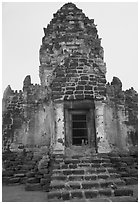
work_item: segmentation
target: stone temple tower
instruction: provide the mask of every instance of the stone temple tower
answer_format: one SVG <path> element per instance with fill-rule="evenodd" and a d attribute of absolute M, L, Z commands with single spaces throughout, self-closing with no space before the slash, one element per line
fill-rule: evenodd
<path fill-rule="evenodd" d="M 44 35 L 39 55 L 40 59 L 39 75 L 41 84 L 32 85 L 30 76 L 26 76 L 23 85 L 23 90 L 15 93 L 9 86 L 5 91 L 3 99 L 3 141 L 4 148 L 11 146 L 15 148 L 22 144 L 26 147 L 34 146 L 43 147 L 41 146 L 51 147 L 53 153 L 60 153 L 64 154 L 67 149 L 72 150 L 78 149 L 82 151 L 83 148 L 97 152 L 109 152 L 116 148 L 128 150 L 129 147 L 137 145 L 137 100 L 138 96 L 136 91 L 132 88 L 125 91 L 122 90 L 122 83 L 117 77 L 113 77 L 113 81 L 110 83 L 106 83 L 106 65 L 104 61 L 104 53 L 94 20 L 86 17 L 82 10 L 77 8 L 75 4 L 71 3 L 66 3 L 55 13 L 53 18 L 47 28 L 44 28 Z"/>
<path fill-rule="evenodd" d="M 99 101 L 104 101 L 106 93 L 105 88 L 106 80 L 105 76 L 106 72 L 106 65 L 104 62 L 103 49 L 101 45 L 101 40 L 98 35 L 97 29 L 93 19 L 91 20 L 79 9 L 72 3 L 66 3 L 54 16 L 54 17 L 48 26 L 44 30 L 45 35 L 42 40 L 42 45 L 40 49 L 40 74 L 41 86 L 50 88 L 52 95 L 52 99 L 57 106 L 56 111 L 59 119 L 58 128 L 58 136 L 63 140 L 65 139 L 66 146 L 86 144 L 96 147 L 96 134 L 104 134 L 102 129 L 100 133 L 97 126 L 95 129 L 95 105 L 96 107 L 96 112 L 100 110 L 100 122 L 102 123 L 101 119 L 103 104 Z"/>

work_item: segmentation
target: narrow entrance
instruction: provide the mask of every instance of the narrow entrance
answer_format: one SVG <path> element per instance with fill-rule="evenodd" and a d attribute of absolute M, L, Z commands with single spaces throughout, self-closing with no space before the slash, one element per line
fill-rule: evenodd
<path fill-rule="evenodd" d="M 88 138 L 87 123 L 86 114 L 82 114 L 78 113 L 80 114 L 72 114 L 72 145 L 82 146 L 80 145 L 84 144 L 88 144 Z"/>

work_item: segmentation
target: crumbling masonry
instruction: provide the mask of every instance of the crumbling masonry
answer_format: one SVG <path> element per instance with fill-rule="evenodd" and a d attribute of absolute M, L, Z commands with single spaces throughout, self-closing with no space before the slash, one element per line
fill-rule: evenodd
<path fill-rule="evenodd" d="M 66 4 L 55 14 L 53 19 L 44 31 L 45 35 L 42 40 L 42 44 L 40 50 L 40 64 L 39 73 L 41 84 L 32 85 L 30 76 L 26 77 L 23 83 L 23 90 L 18 92 L 11 90 L 9 85 L 4 93 L 3 100 L 3 149 L 9 148 L 17 148 L 22 145 L 26 147 L 43 146 L 49 146 L 54 150 L 60 150 L 64 152 L 66 147 L 73 145 L 74 137 L 71 131 L 71 127 L 73 111 L 77 111 L 76 115 L 83 114 L 79 111 L 87 111 L 84 113 L 88 121 L 87 125 L 87 143 L 99 152 L 110 152 L 114 147 L 127 150 L 132 146 L 137 144 L 137 92 L 132 88 L 123 92 L 121 82 L 117 77 L 113 77 L 111 84 L 106 82 L 106 65 L 104 61 L 103 50 L 101 46 L 101 39 L 99 38 L 94 20 L 86 17 L 84 13 L 73 4 Z M 81 139 L 77 144 L 81 145 Z M 83 136 L 83 141 L 85 140 Z"/>
<path fill-rule="evenodd" d="M 33 85 L 30 76 L 26 76 L 23 85 L 23 90 L 18 92 L 12 90 L 9 85 L 5 91 L 3 97 L 3 152 L 9 150 L 14 152 L 18 152 L 22 149 L 40 152 L 46 148 L 47 153 L 65 155 L 67 151 L 73 150 L 74 147 L 84 147 L 95 153 L 108 153 L 114 151 L 128 151 L 134 147 L 137 147 L 138 135 L 138 128 L 137 124 L 138 116 L 138 112 L 137 108 L 138 102 L 138 93 L 132 88 L 125 91 L 122 90 L 122 82 L 117 77 L 113 77 L 112 83 L 107 83 L 106 78 L 106 64 L 104 61 L 104 51 L 101 45 L 101 40 L 98 35 L 97 29 L 93 19 L 89 19 L 85 14 L 72 3 L 67 3 L 56 13 L 47 28 L 44 28 L 44 35 L 40 49 L 40 61 L 39 74 L 41 83 Z"/>

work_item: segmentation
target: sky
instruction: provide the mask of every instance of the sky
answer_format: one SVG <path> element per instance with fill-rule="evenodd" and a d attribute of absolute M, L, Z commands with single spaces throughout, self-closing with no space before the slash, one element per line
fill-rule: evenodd
<path fill-rule="evenodd" d="M 44 37 L 43 27 L 47 27 L 53 16 L 67 1 L 62 2 L 45 2 L 41 3 L 37 2 L 22 2 L 24 3 L 16 2 L 3 2 L 2 7 L 2 92 L 9 84 L 13 90 L 20 90 L 23 86 L 23 80 L 27 75 L 31 75 L 32 83 L 40 83 L 39 74 L 39 51 L 42 41 L 42 37 Z M 136 2 L 101 2 L 97 3 L 93 2 L 74 2 L 78 8 L 82 9 L 86 16 L 93 20 L 97 26 L 99 37 L 102 38 L 101 44 L 104 49 L 104 61 L 106 62 L 107 72 L 106 77 L 108 82 L 112 81 L 113 76 L 118 77 L 122 82 L 124 90 L 134 87 L 135 90 L 138 90 L 138 10 Z"/>

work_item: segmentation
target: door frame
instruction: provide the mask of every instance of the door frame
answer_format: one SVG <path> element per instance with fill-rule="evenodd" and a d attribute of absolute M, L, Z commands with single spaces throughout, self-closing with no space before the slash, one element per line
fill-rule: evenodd
<path fill-rule="evenodd" d="M 81 112 L 82 114 L 82 112 L 86 113 L 87 117 L 87 122 L 88 140 L 88 145 L 86 146 L 97 148 L 96 141 L 96 135 L 95 118 L 95 108 L 94 101 L 88 100 L 84 100 L 86 101 L 65 101 L 64 106 L 64 120 L 65 126 L 64 124 L 65 130 L 65 145 L 66 147 L 70 147 L 73 146 L 72 143 L 72 123 L 71 121 L 72 113 Z"/>

